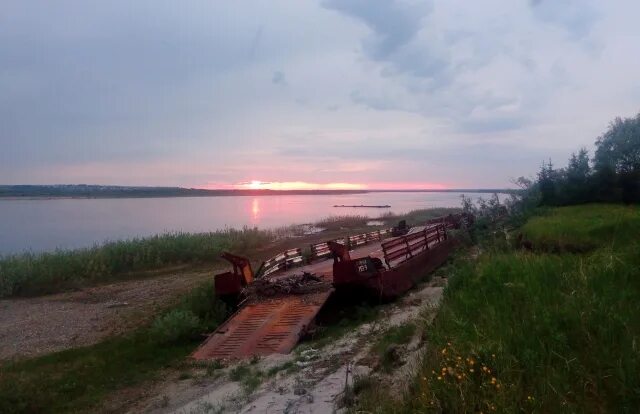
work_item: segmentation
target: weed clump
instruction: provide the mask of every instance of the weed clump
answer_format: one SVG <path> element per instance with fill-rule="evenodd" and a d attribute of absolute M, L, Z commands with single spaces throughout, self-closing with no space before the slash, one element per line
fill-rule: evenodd
<path fill-rule="evenodd" d="M 192 339 L 196 337 L 201 327 L 199 318 L 192 312 L 188 310 L 175 309 L 157 318 L 152 325 L 150 329 L 150 333 L 153 338 L 160 343 L 177 343 L 183 341 Z"/>
<path fill-rule="evenodd" d="M 393 327 L 387 330 L 373 347 L 373 351 L 377 354 L 380 361 L 380 366 L 382 370 L 386 372 L 391 371 L 395 364 L 400 364 L 397 346 L 400 345 L 408 344 L 413 337 L 416 330 L 416 325 L 412 323 L 405 323 L 405 324 Z"/>
<path fill-rule="evenodd" d="M 215 294 L 214 282 L 209 281 L 201 284 L 193 289 L 186 295 L 181 300 L 177 308 L 190 312 L 197 317 L 199 321 L 198 325 L 201 331 L 210 331 L 214 329 L 228 317 L 228 311 L 227 307 Z"/>
<path fill-rule="evenodd" d="M 242 386 L 246 394 L 249 394 L 259 387 L 262 382 L 264 375 L 264 373 L 248 364 L 239 364 L 231 370 L 229 374 L 229 378 L 233 381 L 239 382 Z"/>

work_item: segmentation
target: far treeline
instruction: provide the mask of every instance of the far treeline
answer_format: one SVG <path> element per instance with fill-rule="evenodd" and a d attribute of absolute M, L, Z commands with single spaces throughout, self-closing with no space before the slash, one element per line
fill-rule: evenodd
<path fill-rule="evenodd" d="M 579 204 L 590 202 L 614 202 L 635 203 L 640 202 L 640 113 L 634 117 L 623 119 L 619 117 L 612 121 L 607 129 L 595 142 L 596 149 L 593 159 L 589 158 L 588 151 L 584 148 L 572 154 L 566 168 L 556 169 L 550 160 L 543 163 L 537 177 L 537 182 L 533 183 L 523 178 L 518 179 L 518 184 L 525 189 L 535 189 L 539 191 L 540 204 L 551 206 Z"/>
<path fill-rule="evenodd" d="M 290 195 L 333 195 L 360 194 L 378 192 L 447 192 L 480 193 L 512 193 L 517 190 L 507 189 L 441 189 L 429 190 L 403 189 L 399 190 L 379 189 L 330 189 L 296 190 L 248 189 L 208 189 L 173 187 L 121 186 L 103 185 L 70 184 L 60 185 L 0 185 L 0 199 L 5 198 L 154 198 L 177 197 L 210 197 L 233 196 L 253 196 Z"/>

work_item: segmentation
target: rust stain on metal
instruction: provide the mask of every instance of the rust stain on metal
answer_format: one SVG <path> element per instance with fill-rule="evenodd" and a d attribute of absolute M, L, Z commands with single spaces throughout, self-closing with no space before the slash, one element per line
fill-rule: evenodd
<path fill-rule="evenodd" d="M 259 300 L 246 304 L 231 318 L 217 329 L 195 352 L 192 357 L 197 360 L 218 359 L 231 359 L 290 352 L 300 339 L 330 295 L 334 289 L 329 289 L 325 291 L 299 295 L 284 296 L 268 299 Z"/>

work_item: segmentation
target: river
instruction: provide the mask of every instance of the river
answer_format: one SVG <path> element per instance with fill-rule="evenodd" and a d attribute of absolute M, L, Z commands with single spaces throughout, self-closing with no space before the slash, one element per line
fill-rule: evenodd
<path fill-rule="evenodd" d="M 272 228 L 293 224 L 309 223 L 333 215 L 366 215 L 373 218 L 389 211 L 400 214 L 416 209 L 436 207 L 460 207 L 460 193 L 389 192 L 339 195 L 305 195 L 197 197 L 153 198 L 77 199 L 0 199 L 0 255 L 30 251 L 34 252 L 85 247 L 111 240 L 117 240 L 177 231 L 190 232 L 205 232 L 229 227 L 256 226 L 262 228 Z M 334 208 L 333 205 L 391 205 L 386 209 L 358 208 Z"/>

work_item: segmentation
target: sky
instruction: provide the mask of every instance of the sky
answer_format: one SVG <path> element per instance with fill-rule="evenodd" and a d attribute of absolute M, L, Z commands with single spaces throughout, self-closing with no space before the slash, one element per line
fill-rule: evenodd
<path fill-rule="evenodd" d="M 0 14 L 0 184 L 46 184 L 69 183 L 177 186 L 215 188 L 504 188 L 519 176 L 534 176 L 542 161 L 549 158 L 562 167 L 572 152 L 583 146 L 589 149 L 613 118 L 633 116 L 640 110 L 640 3 L 636 0 L 487 0 L 480 2 L 456 0 L 406 1 L 359 0 L 285 1 L 163 1 L 159 0 L 59 1 L 4 0 Z"/>

